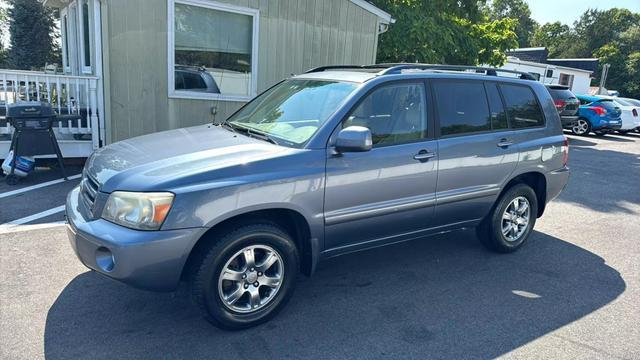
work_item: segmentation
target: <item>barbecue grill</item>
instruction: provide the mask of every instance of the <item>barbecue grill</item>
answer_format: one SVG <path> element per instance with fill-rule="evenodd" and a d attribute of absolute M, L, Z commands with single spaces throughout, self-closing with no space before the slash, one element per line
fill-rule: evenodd
<path fill-rule="evenodd" d="M 51 103 L 31 101 L 12 104 L 8 106 L 6 117 L 14 128 L 14 131 L 10 148 L 13 152 L 13 159 L 11 169 L 5 180 L 8 184 L 13 185 L 17 183 L 19 178 L 15 174 L 16 159 L 20 156 L 31 156 L 56 154 L 60 169 L 65 180 L 67 179 L 61 152 L 56 138 L 52 128 L 54 122 L 60 120 L 78 119 L 79 115 L 71 115 L 59 116 L 52 108 Z"/>

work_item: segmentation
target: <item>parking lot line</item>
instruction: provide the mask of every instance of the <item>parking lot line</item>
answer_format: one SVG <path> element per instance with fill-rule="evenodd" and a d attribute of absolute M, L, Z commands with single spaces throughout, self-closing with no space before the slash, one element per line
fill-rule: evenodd
<path fill-rule="evenodd" d="M 58 213 L 64 211 L 65 206 L 63 205 L 53 208 L 31 215 L 11 221 L 7 223 L 0 224 L 0 233 L 13 228 L 19 225 L 27 223 L 38 219 Z"/>
<path fill-rule="evenodd" d="M 55 222 L 38 224 L 16 225 L 0 225 L 0 235 L 12 233 L 23 232 L 34 230 L 45 229 L 57 227 L 65 225 L 67 223 L 64 221 L 57 221 Z"/>
<path fill-rule="evenodd" d="M 40 188 L 61 183 L 67 181 L 62 178 L 53 180 L 15 190 L 2 193 L 0 193 L 0 199 L 3 198 L 8 197 Z M 77 175 L 69 176 L 67 180 L 74 180 L 79 178 L 83 175 L 78 174 Z"/>

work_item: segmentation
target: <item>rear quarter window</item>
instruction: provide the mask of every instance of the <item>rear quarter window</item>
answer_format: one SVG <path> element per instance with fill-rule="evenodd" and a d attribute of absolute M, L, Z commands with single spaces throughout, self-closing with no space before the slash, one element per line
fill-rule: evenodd
<path fill-rule="evenodd" d="M 548 89 L 553 99 L 561 99 L 563 100 L 568 99 L 575 98 L 574 94 L 569 90 L 565 89 L 556 89 L 550 88 Z"/>
<path fill-rule="evenodd" d="M 538 127 L 544 125 L 544 117 L 542 111 L 535 95 L 532 90 L 527 86 L 502 84 L 500 86 L 505 102 L 507 115 L 512 128 L 521 128 Z"/>

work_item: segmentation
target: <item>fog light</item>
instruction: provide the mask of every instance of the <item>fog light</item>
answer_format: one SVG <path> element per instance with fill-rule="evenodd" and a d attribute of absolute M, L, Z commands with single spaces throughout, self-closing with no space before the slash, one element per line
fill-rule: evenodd
<path fill-rule="evenodd" d="M 96 250 L 96 263 L 100 269 L 106 272 L 111 272 L 115 266 L 113 255 L 110 250 L 105 247 L 101 247 Z"/>

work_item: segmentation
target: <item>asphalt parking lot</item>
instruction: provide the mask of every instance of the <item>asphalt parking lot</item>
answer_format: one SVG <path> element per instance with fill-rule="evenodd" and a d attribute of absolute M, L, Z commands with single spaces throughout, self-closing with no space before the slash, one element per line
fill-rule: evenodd
<path fill-rule="evenodd" d="M 571 181 L 560 197 L 550 204 L 526 247 L 514 254 L 499 255 L 483 250 L 472 231 L 461 231 L 336 258 L 323 263 L 312 279 L 301 277 L 292 300 L 279 316 L 267 324 L 242 332 L 224 332 L 209 325 L 190 304 L 184 289 L 167 295 L 136 290 L 87 271 L 74 256 L 67 240 L 61 212 L 46 213 L 62 205 L 66 194 L 80 180 L 76 179 L 30 190 L 28 187 L 60 177 L 45 171 L 13 188 L 0 184 L 0 236 L 0 359 L 48 358 L 52 359 L 185 358 L 257 359 L 286 358 L 370 359 L 379 358 L 573 358 L 640 359 L 640 134 L 570 138 Z M 79 166 L 69 171 L 77 175 Z"/>

